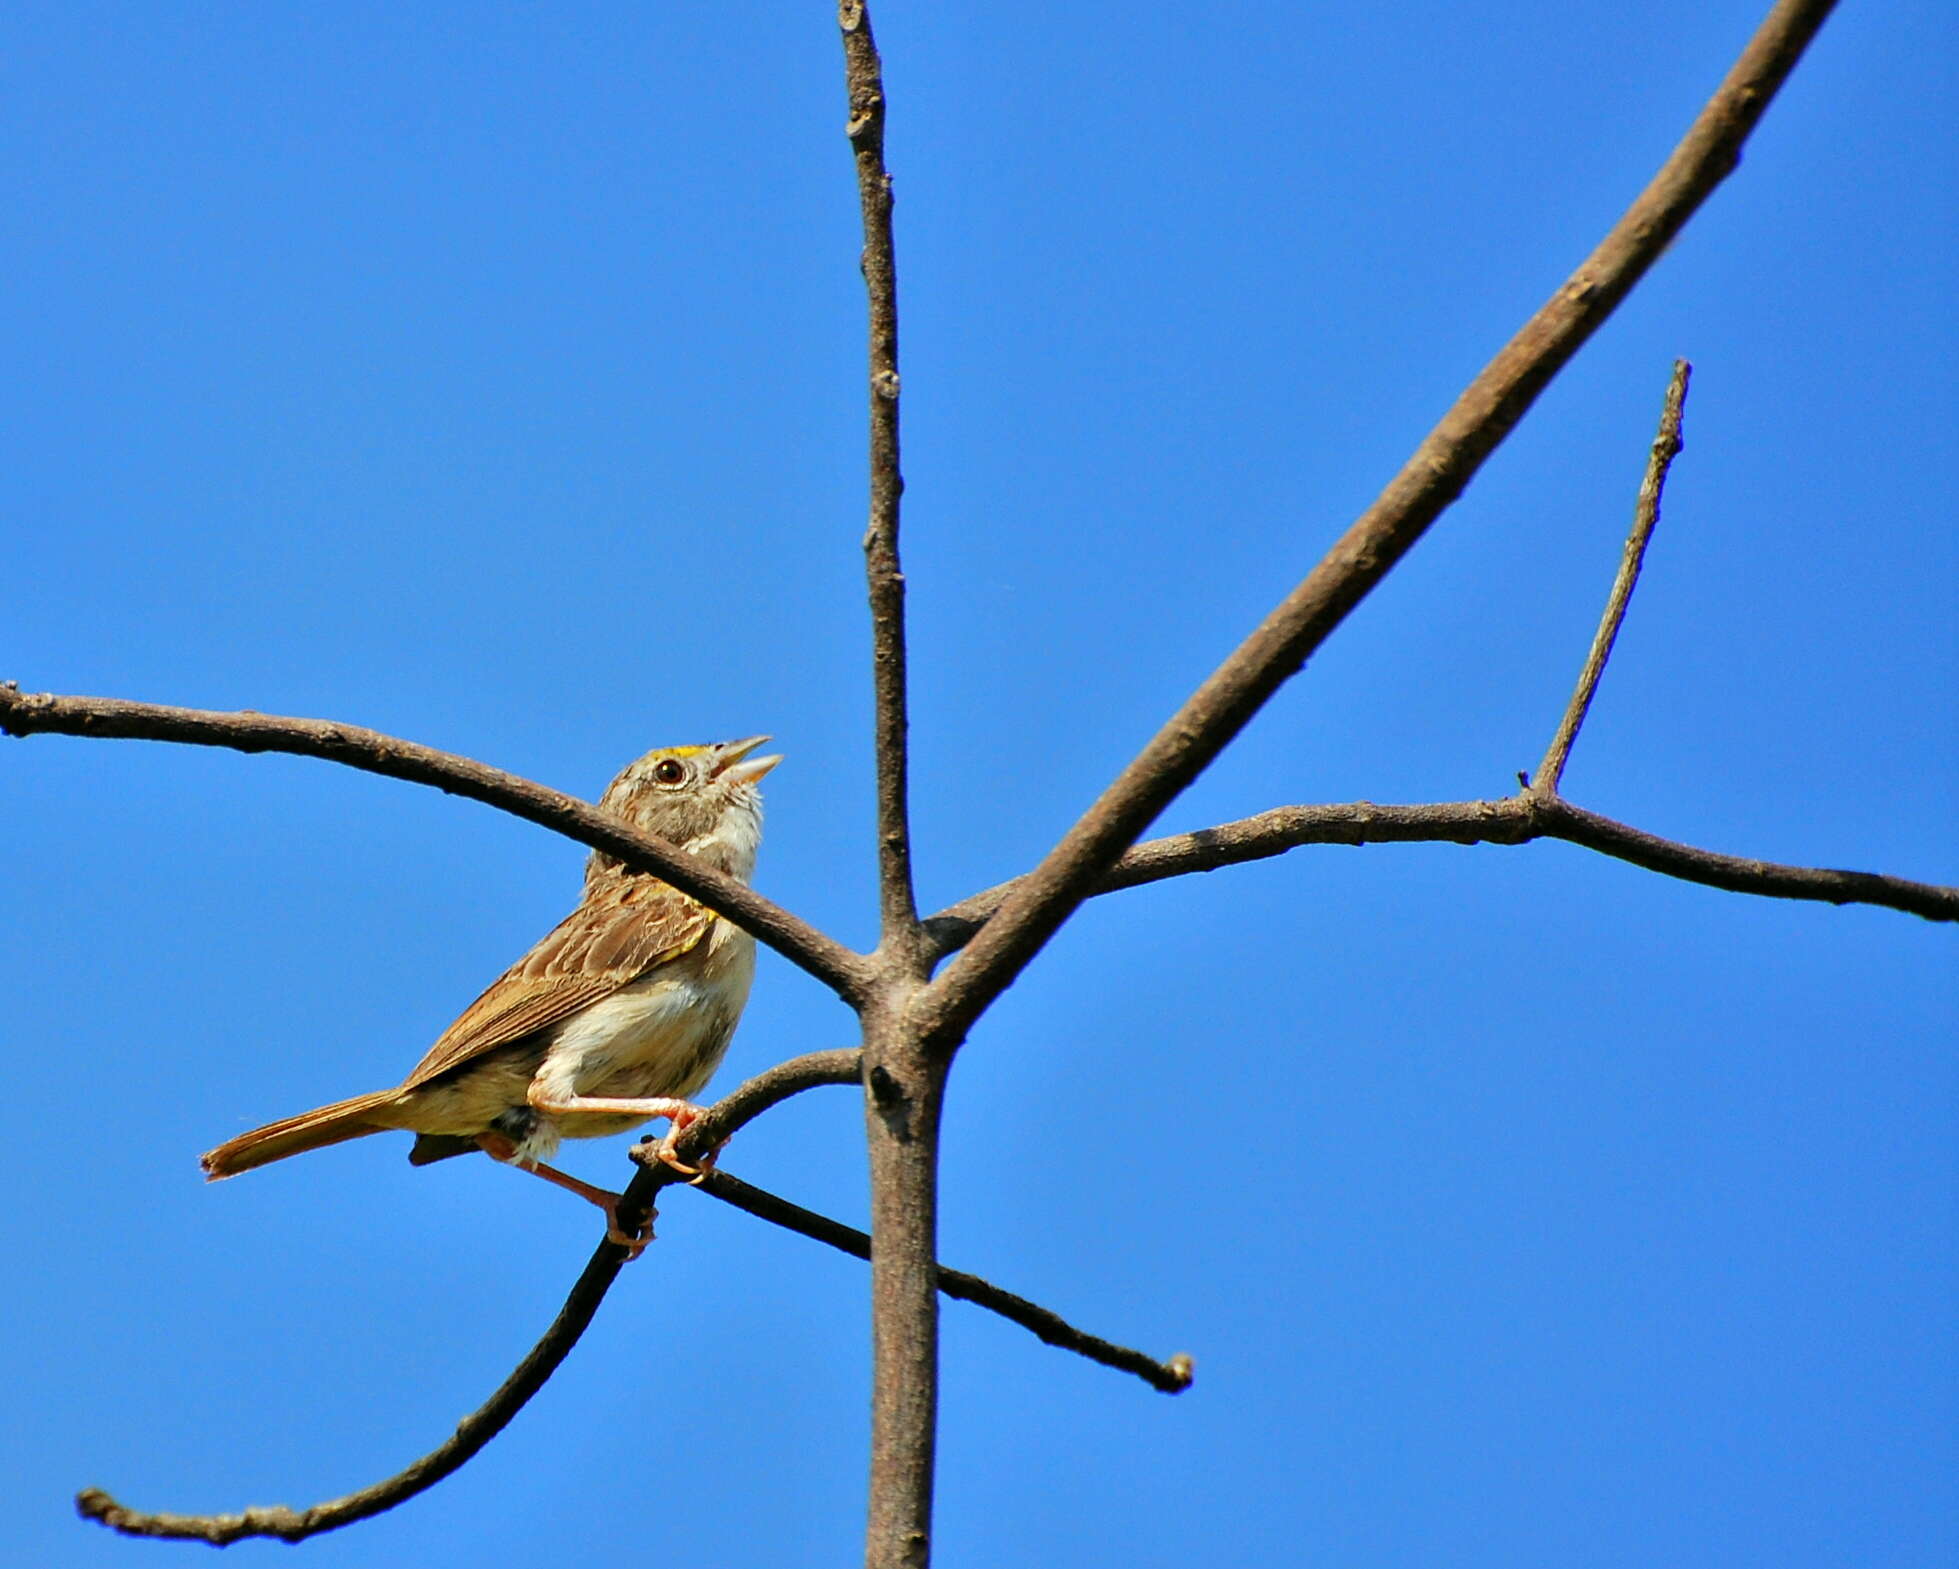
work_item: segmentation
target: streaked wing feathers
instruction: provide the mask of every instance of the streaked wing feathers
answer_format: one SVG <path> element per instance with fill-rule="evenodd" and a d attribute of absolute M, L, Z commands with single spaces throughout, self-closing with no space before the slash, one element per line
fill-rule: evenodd
<path fill-rule="evenodd" d="M 417 1087 L 462 1064 L 558 1022 L 699 945 L 718 917 L 677 890 L 646 877 L 610 878 L 480 996 L 449 1026 L 403 1083 L 403 1088 Z"/>

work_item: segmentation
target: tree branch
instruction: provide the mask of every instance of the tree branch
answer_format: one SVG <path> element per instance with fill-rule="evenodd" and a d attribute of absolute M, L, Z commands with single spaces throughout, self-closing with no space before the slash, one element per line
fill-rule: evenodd
<path fill-rule="evenodd" d="M 126 1535 L 158 1539 L 195 1540 L 222 1547 L 250 1537 L 276 1537 L 292 1543 L 380 1514 L 428 1489 L 463 1466 L 500 1433 L 559 1366 L 587 1329 L 623 1263 L 623 1250 L 606 1243 L 592 1256 L 550 1328 L 485 1404 L 461 1420 L 451 1438 L 394 1475 L 356 1492 L 299 1510 L 281 1506 L 255 1506 L 236 1513 L 212 1515 L 149 1513 L 128 1508 L 102 1489 L 88 1489 L 76 1496 L 77 1513 Z"/>
<path fill-rule="evenodd" d="M 293 1543 L 384 1512 L 432 1487 L 471 1460 L 516 1416 L 570 1353 L 589 1326 L 627 1258 L 626 1248 L 602 1240 L 550 1327 L 489 1400 L 461 1420 L 451 1438 L 394 1475 L 348 1495 L 298 1510 L 283 1506 L 257 1506 L 232 1514 L 196 1515 L 134 1511 L 101 1489 L 87 1489 L 76 1496 L 77 1512 L 123 1534 L 157 1539 L 198 1540 L 218 1547 L 251 1537 L 275 1537 Z M 802 1091 L 823 1085 L 857 1082 L 861 1054 L 855 1048 L 812 1053 L 781 1063 L 743 1083 L 711 1107 L 680 1143 L 684 1152 L 698 1153 L 711 1148 L 768 1108 Z M 638 1212 L 625 1219 L 625 1229 L 637 1229 L 659 1188 L 683 1178 L 672 1167 L 657 1161 L 642 1165 L 627 1193 L 638 1193 Z"/>
<path fill-rule="evenodd" d="M 1634 520 L 1603 615 L 1571 699 L 1547 752 L 1529 786 L 1535 791 L 1556 794 L 1572 745 L 1586 716 L 1635 587 L 1653 529 L 1657 525 L 1664 484 L 1673 459 L 1682 448 L 1681 421 L 1691 367 L 1684 359 L 1675 362 L 1660 421 L 1636 504 Z"/>
<path fill-rule="evenodd" d="M 657 875 L 743 928 L 854 1004 L 861 1001 L 868 979 L 866 960 L 728 875 L 580 799 L 464 757 L 339 722 L 261 714 L 254 711 L 216 712 L 105 698 L 22 693 L 14 682 L 0 683 L 0 733 L 23 737 L 39 733 L 150 740 L 307 756 L 439 789 L 493 806 L 619 859 L 633 870 Z"/>
<path fill-rule="evenodd" d="M 908 822 L 904 586 L 898 555 L 899 498 L 897 327 L 891 181 L 882 156 L 887 99 L 870 18 L 864 0 L 839 0 L 838 13 L 864 236 L 861 262 L 869 301 L 871 506 L 865 545 L 873 625 L 881 936 L 872 993 L 859 1008 L 866 1054 L 866 1120 L 872 1215 L 872 1414 L 866 1562 L 870 1569 L 920 1569 L 929 1561 L 938 1387 L 936 1220 L 938 1141 L 947 1059 L 922 1050 L 908 1013 L 929 969 L 915 903 Z"/>
<path fill-rule="evenodd" d="M 902 949 L 914 970 L 922 973 L 909 833 L 905 584 L 899 557 L 900 502 L 904 486 L 900 467 L 898 333 L 892 182 L 884 162 L 885 98 L 879 57 L 865 7 L 847 0 L 840 8 L 849 110 L 847 132 L 854 154 L 864 240 L 860 262 L 868 299 L 870 505 L 864 545 L 872 622 L 877 811 L 883 942 Z"/>
<path fill-rule="evenodd" d="M 305 1508 L 259 1505 L 232 1514 L 196 1515 L 134 1510 L 101 1489 L 85 1489 L 76 1498 L 77 1513 L 125 1535 L 166 1540 L 195 1540 L 219 1547 L 257 1536 L 295 1542 L 373 1517 L 426 1491 L 467 1463 L 513 1420 L 576 1346 L 626 1262 L 626 1249 L 602 1240 L 548 1330 L 488 1401 L 460 1421 L 452 1437 L 396 1474 L 355 1492 Z M 805 1054 L 755 1075 L 710 1107 L 677 1144 L 683 1158 L 702 1155 L 775 1104 L 814 1087 L 858 1082 L 862 1051 L 850 1048 Z M 1164 1363 L 1078 1330 L 1059 1316 L 967 1273 L 940 1268 L 939 1290 L 987 1308 L 1029 1329 L 1045 1341 L 1138 1376 L 1167 1392 L 1178 1392 L 1191 1382 L 1191 1359 L 1180 1355 Z M 700 1184 L 713 1195 L 762 1219 L 866 1258 L 870 1240 L 859 1232 L 718 1171 L 708 1171 Z M 659 1189 L 685 1180 L 673 1167 L 654 1158 L 650 1139 L 635 1147 L 633 1157 L 640 1167 L 627 1191 L 641 1211 L 625 1219 L 625 1229 L 636 1229 Z"/>
<path fill-rule="evenodd" d="M 1740 893 L 1841 904 L 1861 903 L 1894 909 L 1936 921 L 1959 921 L 1959 889 L 1876 873 L 1796 866 L 1726 855 L 1667 840 L 1578 807 L 1558 796 L 1540 796 L 1528 789 L 1508 798 L 1419 805 L 1344 804 L 1290 805 L 1207 829 L 1150 840 L 1128 851 L 1092 892 L 1098 896 L 1172 878 L 1268 858 L 1311 844 L 1434 843 L 1521 845 L 1539 839 L 1561 839 L 1678 878 Z M 936 953 L 946 954 L 967 943 L 1018 886 L 1012 880 L 976 894 L 929 917 L 925 924 Z"/>
<path fill-rule="evenodd" d="M 928 988 L 913 1016 L 937 1051 L 953 1051 L 979 1013 L 1005 988 L 1162 809 L 1193 780 L 1414 544 L 1464 487 L 1558 371 L 1610 315 L 1722 179 L 1737 165 L 1741 147 L 1831 9 L 1834 0 L 1780 0 L 1655 178 L 1595 250 L 1470 385 L 1387 487 L 1311 573 L 1193 694 L 1038 866 L 1017 884 L 992 919 Z"/>
<path fill-rule="evenodd" d="M 941 1266 L 937 1270 L 938 1290 L 945 1296 L 970 1301 L 1028 1329 L 1042 1341 L 1117 1370 L 1132 1373 L 1162 1392 L 1176 1394 L 1189 1387 L 1193 1378 L 1193 1359 L 1181 1353 L 1163 1361 L 1079 1330 L 1053 1312 L 995 1286 L 979 1277 Z M 750 1214 L 865 1260 L 871 1257 L 871 1239 L 866 1233 L 794 1204 L 715 1169 L 696 1185 L 698 1190 Z"/>

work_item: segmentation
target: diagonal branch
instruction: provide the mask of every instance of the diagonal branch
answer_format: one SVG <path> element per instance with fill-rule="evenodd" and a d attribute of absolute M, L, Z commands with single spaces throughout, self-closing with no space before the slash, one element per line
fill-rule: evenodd
<path fill-rule="evenodd" d="M 1529 788 L 1542 793 L 1556 794 L 1572 746 L 1588 712 L 1635 587 L 1650 537 L 1659 520 L 1660 502 L 1671 463 L 1682 448 L 1681 422 L 1691 368 L 1685 359 L 1676 361 L 1636 505 L 1635 517 L 1603 615 L 1571 699 Z"/>
<path fill-rule="evenodd" d="M 921 963 L 909 831 L 905 582 L 899 560 L 900 503 L 904 486 L 900 466 L 897 284 L 892 218 L 892 182 L 884 162 L 885 99 L 880 61 L 867 14 L 860 3 L 840 6 L 849 108 L 847 129 L 856 168 L 864 240 L 860 263 L 868 300 L 870 505 L 864 546 L 872 623 L 877 815 L 883 941 L 901 946 L 915 967 Z"/>
<path fill-rule="evenodd" d="M 1311 573 L 1197 690 L 1012 894 L 967 949 L 934 981 L 912 1016 L 940 1051 L 954 1050 L 975 1018 L 1013 979 L 1161 810 L 1192 781 L 1414 544 L 1457 495 L 1557 373 L 1608 317 L 1737 162 L 1742 146 L 1833 6 L 1833 0 L 1779 0 L 1659 173 L 1594 251 L 1469 386 L 1388 486 Z"/>
<path fill-rule="evenodd" d="M 946 1296 L 976 1303 L 1022 1326 L 1048 1344 L 1077 1353 L 1104 1366 L 1132 1373 L 1163 1393 L 1180 1393 L 1191 1385 L 1194 1365 L 1189 1355 L 1177 1354 L 1163 1361 L 1080 1330 L 1051 1311 L 968 1273 L 938 1266 L 938 1289 Z M 717 1170 L 708 1172 L 698 1190 L 755 1216 L 794 1231 L 862 1259 L 870 1259 L 871 1239 L 866 1233 L 799 1206 Z"/>
<path fill-rule="evenodd" d="M 1526 790 L 1508 798 L 1419 805 L 1341 804 L 1284 806 L 1215 827 L 1146 841 L 1130 849 L 1092 891 L 1097 895 L 1263 859 L 1313 844 L 1434 843 L 1521 845 L 1539 839 L 1563 840 L 1687 881 L 1746 894 L 1841 904 L 1858 903 L 1894 909 L 1936 921 L 1959 921 L 1959 888 L 1915 881 L 1884 874 L 1790 865 L 1722 854 L 1659 837 L 1580 808 L 1563 799 Z M 940 957 L 965 945 L 1018 886 L 1012 880 L 971 896 L 929 917 L 925 926 Z"/>
<path fill-rule="evenodd" d="M 636 871 L 654 873 L 739 925 L 855 1005 L 863 997 L 869 973 L 863 958 L 718 869 L 582 800 L 465 757 L 339 722 L 261 714 L 254 711 L 217 712 L 104 698 L 22 693 L 14 682 L 0 683 L 0 733 L 23 737 L 39 733 L 151 740 L 315 757 L 365 771 L 430 786 L 491 805 L 615 857 Z"/>

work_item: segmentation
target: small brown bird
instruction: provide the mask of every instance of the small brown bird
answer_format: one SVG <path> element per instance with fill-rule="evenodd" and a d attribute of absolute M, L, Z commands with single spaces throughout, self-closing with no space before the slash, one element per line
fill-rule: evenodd
<path fill-rule="evenodd" d="M 707 1083 L 726 1051 L 751 986 L 755 942 L 741 929 L 655 877 L 629 873 L 611 857 L 594 852 L 588 861 L 583 897 L 573 912 L 497 980 L 445 1031 L 401 1085 L 335 1103 L 243 1133 L 201 1157 L 202 1168 L 214 1181 L 302 1152 L 393 1129 L 418 1134 L 409 1159 L 417 1166 L 479 1149 L 567 1188 L 606 1210 L 609 1237 L 638 1252 L 648 1237 L 622 1234 L 615 1215 L 619 1197 L 543 1164 L 564 1137 L 598 1137 L 625 1131 L 658 1116 L 673 1120 L 662 1154 L 671 1160 L 671 1139 L 700 1114 L 687 1100 Z M 752 874 L 763 822 L 758 782 L 781 757 L 749 758 L 768 736 L 651 751 L 623 770 L 601 796 L 600 806 L 745 882 Z"/>

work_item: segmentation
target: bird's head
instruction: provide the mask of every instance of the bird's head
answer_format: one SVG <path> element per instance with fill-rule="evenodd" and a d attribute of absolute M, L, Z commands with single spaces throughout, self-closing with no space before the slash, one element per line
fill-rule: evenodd
<path fill-rule="evenodd" d="M 710 745 L 666 747 L 650 751 L 626 767 L 609 785 L 598 803 L 631 823 L 745 880 L 752 872 L 761 833 L 762 809 L 757 782 L 782 760 L 779 754 L 756 758 L 749 755 L 770 738 L 765 735 Z M 595 870 L 601 861 L 611 865 L 610 858 L 594 857 Z"/>

